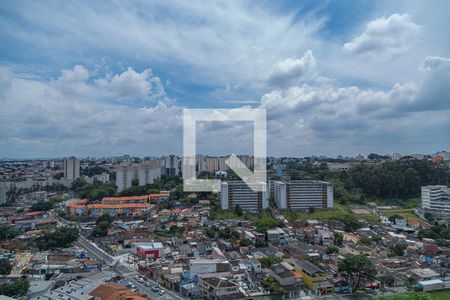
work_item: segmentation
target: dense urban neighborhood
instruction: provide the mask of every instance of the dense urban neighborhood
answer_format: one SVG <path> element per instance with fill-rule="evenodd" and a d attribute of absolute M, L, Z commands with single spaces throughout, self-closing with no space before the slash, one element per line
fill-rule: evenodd
<path fill-rule="evenodd" d="M 183 192 L 182 158 L 173 155 L 141 158 L 128 156 L 97 158 L 62 158 L 25 160 L 3 159 L 0 164 L 0 251 L 0 294 L 20 299 L 320 299 L 448 299 L 450 284 L 450 153 L 443 151 L 428 155 L 373 155 L 353 157 L 267 158 L 267 182 L 261 182 L 261 191 L 251 190 L 225 163 L 226 158 L 198 155 L 196 159 L 196 177 L 221 179 L 219 192 Z M 255 158 L 251 156 L 241 154 L 238 158 L 251 169 Z"/>

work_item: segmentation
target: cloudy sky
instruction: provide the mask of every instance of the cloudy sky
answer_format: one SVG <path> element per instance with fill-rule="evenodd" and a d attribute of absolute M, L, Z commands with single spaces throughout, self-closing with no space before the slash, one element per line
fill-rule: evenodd
<path fill-rule="evenodd" d="M 182 108 L 267 108 L 268 155 L 352 155 L 371 153 L 431 153 L 450 148 L 450 26 L 448 17 L 449 1 L 253 1 L 181 1 L 63 1 L 7 1 L 0 8 L 0 157 L 96 156 L 129 154 L 141 156 L 173 153 L 182 154 Z M 222 123 L 199 123 L 197 149 L 207 154 L 250 153 L 252 149 L 252 123 Z"/>

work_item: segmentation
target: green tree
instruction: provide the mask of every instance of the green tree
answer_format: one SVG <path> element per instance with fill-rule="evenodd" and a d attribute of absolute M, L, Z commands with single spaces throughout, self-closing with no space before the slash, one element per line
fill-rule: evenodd
<path fill-rule="evenodd" d="M 92 231 L 92 236 L 97 237 L 103 237 L 107 235 L 109 227 L 113 221 L 113 219 L 109 214 L 105 214 L 97 218 L 96 223 Z"/>
<path fill-rule="evenodd" d="M 337 231 L 334 235 L 334 244 L 339 247 L 342 246 L 343 242 L 343 234 L 342 234 L 338 232 Z"/>
<path fill-rule="evenodd" d="M 53 232 L 49 232 L 45 234 L 40 244 L 39 245 L 42 250 L 47 250 L 55 248 L 64 248 L 69 247 L 72 243 L 78 239 L 79 235 L 78 229 L 69 227 L 63 227 L 61 228 L 56 228 Z"/>
<path fill-rule="evenodd" d="M 235 205 L 234 210 L 235 214 L 239 217 L 240 216 L 242 216 L 243 212 L 243 210 L 239 205 Z"/>
<path fill-rule="evenodd" d="M 365 236 L 361 236 L 358 242 L 358 244 L 368 246 L 370 246 L 372 242 L 372 239 L 369 238 Z"/>
<path fill-rule="evenodd" d="M 404 254 L 405 248 L 406 250 L 406 245 L 402 243 L 396 243 L 394 246 L 390 247 L 392 257 L 393 256 L 403 256 Z"/>
<path fill-rule="evenodd" d="M 265 289 L 269 291 L 273 294 L 284 294 L 284 290 L 273 277 L 269 276 L 262 281 L 262 285 Z"/>
<path fill-rule="evenodd" d="M 261 217 L 257 219 L 256 224 L 256 230 L 261 233 L 264 233 L 268 230 L 266 229 L 275 228 L 278 224 L 278 222 L 271 216 L 267 214 L 265 214 L 261 216 Z"/>
<path fill-rule="evenodd" d="M 64 177 L 64 173 L 62 172 L 60 172 L 55 174 L 54 173 L 53 178 L 58 180 Z"/>
<path fill-rule="evenodd" d="M 424 216 L 428 222 L 429 221 L 431 223 L 435 220 L 433 215 L 429 212 L 425 212 Z"/>
<path fill-rule="evenodd" d="M 350 284 L 352 286 L 352 290 L 355 291 L 360 288 L 365 286 L 366 284 L 374 279 L 377 273 L 375 266 L 370 259 L 363 255 L 355 255 L 353 256 L 349 256 L 340 261 L 338 265 L 338 269 L 342 277 L 346 279 Z"/>
<path fill-rule="evenodd" d="M 31 206 L 30 210 L 34 212 L 39 211 L 47 211 L 51 210 L 54 206 L 53 203 L 49 202 L 39 202 L 41 203 L 36 203 Z"/>
<path fill-rule="evenodd" d="M 0 225 L 0 239 L 1 241 L 10 240 L 16 237 L 19 233 L 15 228 L 5 225 Z"/>
<path fill-rule="evenodd" d="M 252 244 L 250 240 L 244 238 L 242 239 L 241 239 L 239 243 L 240 245 L 240 247 L 248 247 Z"/>
<path fill-rule="evenodd" d="M 404 217 L 398 214 L 394 214 L 388 217 L 388 218 L 390 222 L 395 223 L 395 220 L 398 219 L 404 219 Z"/>
<path fill-rule="evenodd" d="M 272 265 L 277 263 L 281 261 L 281 259 L 275 256 L 267 256 L 260 259 L 261 265 L 264 268 L 268 268 L 272 266 Z"/>
<path fill-rule="evenodd" d="M 12 269 L 12 266 L 10 261 L 8 260 L 10 259 L 0 259 L 0 275 L 5 276 L 9 275 Z"/>
<path fill-rule="evenodd" d="M 372 241 L 377 243 L 381 241 L 382 240 L 382 236 L 380 235 L 374 234 L 376 235 L 374 235 L 371 237 Z"/>
<path fill-rule="evenodd" d="M 19 279 L 12 284 L 8 284 L 0 286 L 0 295 L 5 295 L 9 297 L 21 297 L 26 295 L 28 291 L 29 287 L 29 282 L 25 279 Z"/>
<path fill-rule="evenodd" d="M 339 252 L 339 248 L 335 246 L 331 245 L 332 246 L 328 246 L 325 250 L 325 253 L 328 254 L 337 253 Z"/>

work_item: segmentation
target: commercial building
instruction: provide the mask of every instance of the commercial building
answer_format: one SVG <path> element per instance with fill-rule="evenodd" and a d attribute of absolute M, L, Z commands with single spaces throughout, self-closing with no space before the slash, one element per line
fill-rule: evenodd
<path fill-rule="evenodd" d="M 278 208 L 282 209 L 301 210 L 305 210 L 311 208 L 333 208 L 333 186 L 330 182 L 311 180 L 294 180 L 292 181 L 279 181 L 274 183 L 273 193 L 275 202 Z"/>
<path fill-rule="evenodd" d="M 422 186 L 421 189 L 422 209 L 426 212 L 432 213 L 435 217 L 446 220 L 450 224 L 450 190 L 447 186 L 439 185 L 431 185 L 427 186 Z"/>
<path fill-rule="evenodd" d="M 162 243 L 160 242 L 150 242 L 148 243 L 134 243 L 132 247 L 132 252 L 137 256 L 142 259 L 156 259 L 164 256 L 164 248 Z"/>
<path fill-rule="evenodd" d="M 76 157 L 72 156 L 67 159 L 64 160 L 64 179 L 69 180 L 69 181 L 74 180 L 80 177 L 80 162 Z"/>
<path fill-rule="evenodd" d="M 244 210 L 253 212 L 258 211 L 264 209 L 268 207 L 267 184 L 263 182 L 253 185 L 260 185 L 261 191 L 253 191 L 245 182 L 241 181 L 230 181 L 226 182 L 222 182 L 220 196 L 222 209 L 227 210 L 233 210 L 237 205 Z"/>

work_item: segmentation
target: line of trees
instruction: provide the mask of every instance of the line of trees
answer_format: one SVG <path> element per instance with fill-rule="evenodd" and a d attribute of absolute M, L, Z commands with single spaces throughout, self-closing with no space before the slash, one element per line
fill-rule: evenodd
<path fill-rule="evenodd" d="M 79 235 L 78 229 L 69 227 L 64 227 L 60 228 L 56 228 L 53 232 L 46 233 L 39 244 L 40 250 L 47 250 L 55 248 L 65 248 L 71 246 L 73 242 L 74 242 L 78 239 Z"/>

